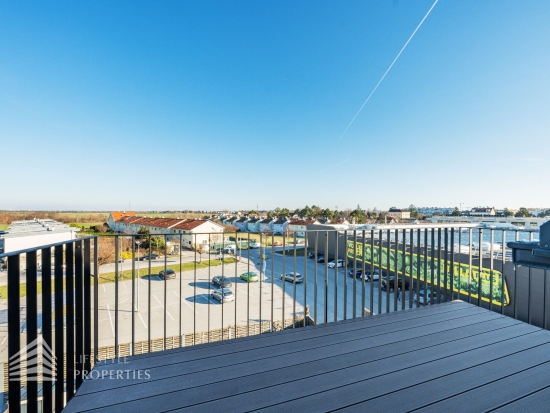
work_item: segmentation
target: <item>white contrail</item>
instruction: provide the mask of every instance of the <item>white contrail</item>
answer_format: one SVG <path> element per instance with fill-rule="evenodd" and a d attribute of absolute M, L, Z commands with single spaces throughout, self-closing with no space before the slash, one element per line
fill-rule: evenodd
<path fill-rule="evenodd" d="M 381 78 L 376 85 L 363 104 L 355 115 L 342 134 L 338 140 L 337 143 L 340 141 L 354 121 L 359 114 L 370 99 L 378 87 L 384 79 L 393 66 L 407 46 L 421 26 L 425 20 L 429 15 L 439 0 L 435 0 L 435 1 L 424 17 L 414 31 L 393 61 Z"/>

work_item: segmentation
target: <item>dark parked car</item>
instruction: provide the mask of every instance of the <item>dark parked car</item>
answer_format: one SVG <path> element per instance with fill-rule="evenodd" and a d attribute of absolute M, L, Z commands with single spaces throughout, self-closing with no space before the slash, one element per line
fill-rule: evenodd
<path fill-rule="evenodd" d="M 159 255 L 155 254 L 149 254 L 140 258 L 140 260 L 144 261 L 147 260 L 155 260 L 159 258 Z"/>
<path fill-rule="evenodd" d="M 233 285 L 232 284 L 227 277 L 223 276 L 216 276 L 212 278 L 212 284 L 218 287 L 223 288 L 231 287 Z"/>
<path fill-rule="evenodd" d="M 317 261 L 319 263 L 324 263 L 325 261 L 325 256 L 321 254 L 318 254 L 316 262 Z"/>
<path fill-rule="evenodd" d="M 159 277 L 160 277 L 166 280 L 176 278 L 176 276 L 175 272 L 171 269 L 167 269 L 166 271 L 163 270 L 159 272 Z"/>
<path fill-rule="evenodd" d="M 389 285 L 389 292 L 393 292 L 397 287 L 402 288 L 403 281 L 401 277 L 399 277 L 397 286 L 396 288 L 395 281 L 395 276 L 390 276 L 389 278 L 389 282 L 387 282 L 388 278 L 387 276 L 383 276 L 382 278 L 382 282 L 381 289 L 385 291 L 388 285 Z M 405 290 L 409 290 L 410 288 L 410 282 L 406 278 L 405 283 Z"/>
<path fill-rule="evenodd" d="M 308 258 L 313 259 L 315 258 L 315 253 L 314 251 L 310 251 L 308 254 Z M 322 253 L 317 253 L 317 258 L 324 257 L 324 254 Z"/>

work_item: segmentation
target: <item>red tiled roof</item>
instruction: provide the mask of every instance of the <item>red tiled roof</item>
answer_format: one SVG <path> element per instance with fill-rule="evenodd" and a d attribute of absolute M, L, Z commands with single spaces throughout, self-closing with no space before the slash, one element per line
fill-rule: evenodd
<path fill-rule="evenodd" d="M 121 218 L 129 216 L 134 216 L 135 218 L 135 212 L 130 212 L 112 211 L 111 214 L 112 218 L 113 216 L 114 221 L 119 221 Z"/>
<path fill-rule="evenodd" d="M 175 229 L 190 230 L 195 228 L 209 221 L 205 220 L 191 219 L 186 220 L 186 221 L 174 226 L 173 228 Z"/>
<path fill-rule="evenodd" d="M 317 221 L 312 219 L 313 220 L 294 220 L 290 221 L 289 225 L 297 225 L 304 226 L 306 225 L 315 223 Z"/>

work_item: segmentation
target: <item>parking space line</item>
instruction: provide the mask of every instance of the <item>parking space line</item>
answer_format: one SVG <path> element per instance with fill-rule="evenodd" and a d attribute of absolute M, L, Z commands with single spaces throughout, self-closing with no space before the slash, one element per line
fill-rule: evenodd
<path fill-rule="evenodd" d="M 145 328 L 147 329 L 147 326 L 141 315 L 141 314 L 138 310 L 138 314 Z"/>
<path fill-rule="evenodd" d="M 247 291 L 240 288 L 237 288 L 244 293 L 248 293 L 252 298 L 257 298 L 252 294 L 251 294 Z"/>
<path fill-rule="evenodd" d="M 110 323 L 112 328 L 113 336 L 115 336 L 114 326 L 113 323 L 112 319 L 109 305 L 107 305 L 107 308 L 109 316 Z"/>
<path fill-rule="evenodd" d="M 198 313 L 193 307 L 182 298 L 180 298 L 179 294 L 177 292 L 173 291 L 173 292 L 177 297 L 181 299 L 181 301 L 191 308 L 195 313 Z"/>
<path fill-rule="evenodd" d="M 169 310 L 165 309 L 161 302 L 159 301 L 157 297 L 153 294 L 153 296 L 165 311 L 170 317 L 173 321 L 174 319 L 168 311 Z"/>

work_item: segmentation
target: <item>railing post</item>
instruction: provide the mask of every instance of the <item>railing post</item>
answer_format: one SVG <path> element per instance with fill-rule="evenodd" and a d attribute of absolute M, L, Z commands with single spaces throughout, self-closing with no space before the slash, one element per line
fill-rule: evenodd
<path fill-rule="evenodd" d="M 21 358 L 19 354 L 21 349 L 20 334 L 20 255 L 8 256 L 8 272 L 7 276 L 8 282 L 8 355 L 10 375 L 16 372 L 21 374 Z M 8 392 L 9 408 L 11 413 L 20 413 L 21 409 L 21 395 L 20 378 L 14 377 L 13 381 L 9 376 Z"/>

